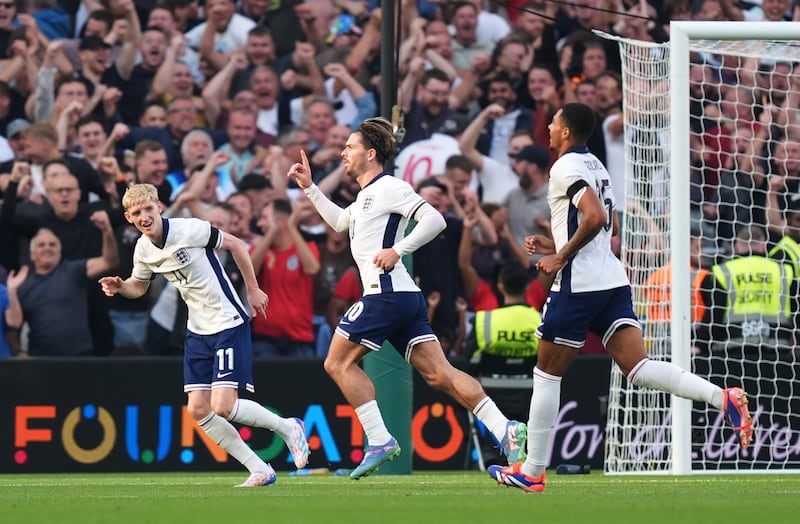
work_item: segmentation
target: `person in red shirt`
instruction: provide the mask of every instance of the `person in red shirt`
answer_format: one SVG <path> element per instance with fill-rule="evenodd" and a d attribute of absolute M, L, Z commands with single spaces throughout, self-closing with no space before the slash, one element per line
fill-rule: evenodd
<path fill-rule="evenodd" d="M 257 224 L 264 235 L 254 241 L 250 253 L 260 287 L 269 295 L 274 304 L 280 304 L 280 307 L 271 308 L 266 318 L 258 317 L 253 321 L 253 352 L 255 357 L 272 356 L 315 357 L 313 322 L 313 278 L 320 268 L 320 253 L 315 243 L 304 240 L 297 226 L 303 219 L 305 213 L 314 209 L 294 207 L 285 199 L 277 199 L 263 207 Z"/>

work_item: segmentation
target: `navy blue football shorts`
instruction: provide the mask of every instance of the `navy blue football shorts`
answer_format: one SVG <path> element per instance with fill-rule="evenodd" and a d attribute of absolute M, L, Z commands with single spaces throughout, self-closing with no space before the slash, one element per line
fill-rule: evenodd
<path fill-rule="evenodd" d="M 550 292 L 543 309 L 542 322 L 535 334 L 543 340 L 579 349 L 584 346 L 587 331 L 592 331 L 601 338 L 604 346 L 617 330 L 627 326 L 641 327 L 632 305 L 632 296 L 630 285 L 612 289 L 592 292 L 572 293 Z"/>
<path fill-rule="evenodd" d="M 387 339 L 408 362 L 413 346 L 421 342 L 438 340 L 428 321 L 427 304 L 421 292 L 391 292 L 379 294 L 366 295 L 350 307 L 343 316 L 335 330 L 336 334 L 373 350 L 378 350 Z"/>
<path fill-rule="evenodd" d="M 252 372 L 252 346 L 250 326 L 248 322 L 244 322 L 238 326 L 212 335 L 200 335 L 187 330 L 184 352 L 184 391 L 205 390 L 221 387 L 240 389 L 254 392 Z"/>

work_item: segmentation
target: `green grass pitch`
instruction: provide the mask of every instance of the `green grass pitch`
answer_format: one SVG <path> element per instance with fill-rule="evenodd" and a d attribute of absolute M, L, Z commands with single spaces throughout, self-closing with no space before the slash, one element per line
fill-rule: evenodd
<path fill-rule="evenodd" d="M 748 523 L 770 524 L 800 522 L 800 475 L 712 475 L 680 477 L 654 476 L 605 476 L 596 472 L 590 475 L 562 476 L 548 471 L 548 484 L 544 494 L 527 493 L 497 485 L 484 472 L 416 472 L 410 475 L 374 475 L 356 482 L 346 477 L 325 476 L 293 477 L 282 471 L 277 484 L 266 488 L 235 489 L 231 486 L 244 480 L 246 474 L 204 473 L 0 475 L 0 522 L 7 524 L 156 524 L 345 523 L 349 524 L 366 523 L 462 524 L 498 522 L 615 524 Z"/>

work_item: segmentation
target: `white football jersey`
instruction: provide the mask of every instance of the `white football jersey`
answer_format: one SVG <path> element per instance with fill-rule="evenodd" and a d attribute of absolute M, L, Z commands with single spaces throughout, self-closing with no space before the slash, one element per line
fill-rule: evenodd
<path fill-rule="evenodd" d="M 405 181 L 387 174 L 381 174 L 359 192 L 355 201 L 345 210 L 349 215 L 349 233 L 352 254 L 359 270 L 362 281 L 364 295 L 396 291 L 420 291 L 405 267 L 401 259 L 390 272 L 386 273 L 374 264 L 374 258 L 381 249 L 391 247 L 404 237 L 409 220 L 417 209 L 427 202 Z"/>
<path fill-rule="evenodd" d="M 139 238 L 134 251 L 132 277 L 142 281 L 151 281 L 154 273 L 161 274 L 177 288 L 188 307 L 188 330 L 201 335 L 212 335 L 241 324 L 249 318 L 214 250 L 221 247 L 224 233 L 219 231 L 212 236 L 212 228 L 209 222 L 193 218 L 183 219 L 163 219 L 163 248 L 156 246 L 144 235 Z"/>
<path fill-rule="evenodd" d="M 611 240 L 613 233 L 613 214 L 616 205 L 609 174 L 599 159 L 588 151 L 588 148 L 576 148 L 566 152 L 551 166 L 548 194 L 548 200 L 551 211 L 551 226 L 557 252 L 565 245 L 576 231 L 582 215 L 578 210 L 577 204 L 586 191 L 594 191 L 607 209 L 607 223 L 591 241 L 579 249 L 575 255 L 558 273 L 552 286 L 553 291 L 574 292 L 587 292 L 611 289 L 630 284 L 621 261 L 611 251 Z M 571 188 L 582 179 L 589 185 L 572 194 Z"/>

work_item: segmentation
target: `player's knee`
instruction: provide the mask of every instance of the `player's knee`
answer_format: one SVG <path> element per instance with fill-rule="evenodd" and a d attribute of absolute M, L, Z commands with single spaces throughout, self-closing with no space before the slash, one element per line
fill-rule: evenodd
<path fill-rule="evenodd" d="M 217 401 L 212 400 L 211 408 L 217 415 L 226 419 L 229 419 L 232 411 L 233 405 L 225 399 L 215 400 Z"/>
<path fill-rule="evenodd" d="M 187 406 L 187 411 L 190 416 L 196 421 L 202 420 L 208 416 L 211 412 L 211 407 L 207 405 L 203 405 L 195 403 L 189 403 Z"/>
<path fill-rule="evenodd" d="M 324 361 L 323 366 L 327 374 L 333 378 L 340 374 L 342 368 L 341 363 L 327 356 Z"/>
<path fill-rule="evenodd" d="M 618 363 L 620 370 L 626 377 L 629 382 L 634 385 L 640 387 L 648 385 L 647 378 L 646 365 L 650 362 L 648 358 L 643 358 L 635 362 L 625 363 Z"/>

